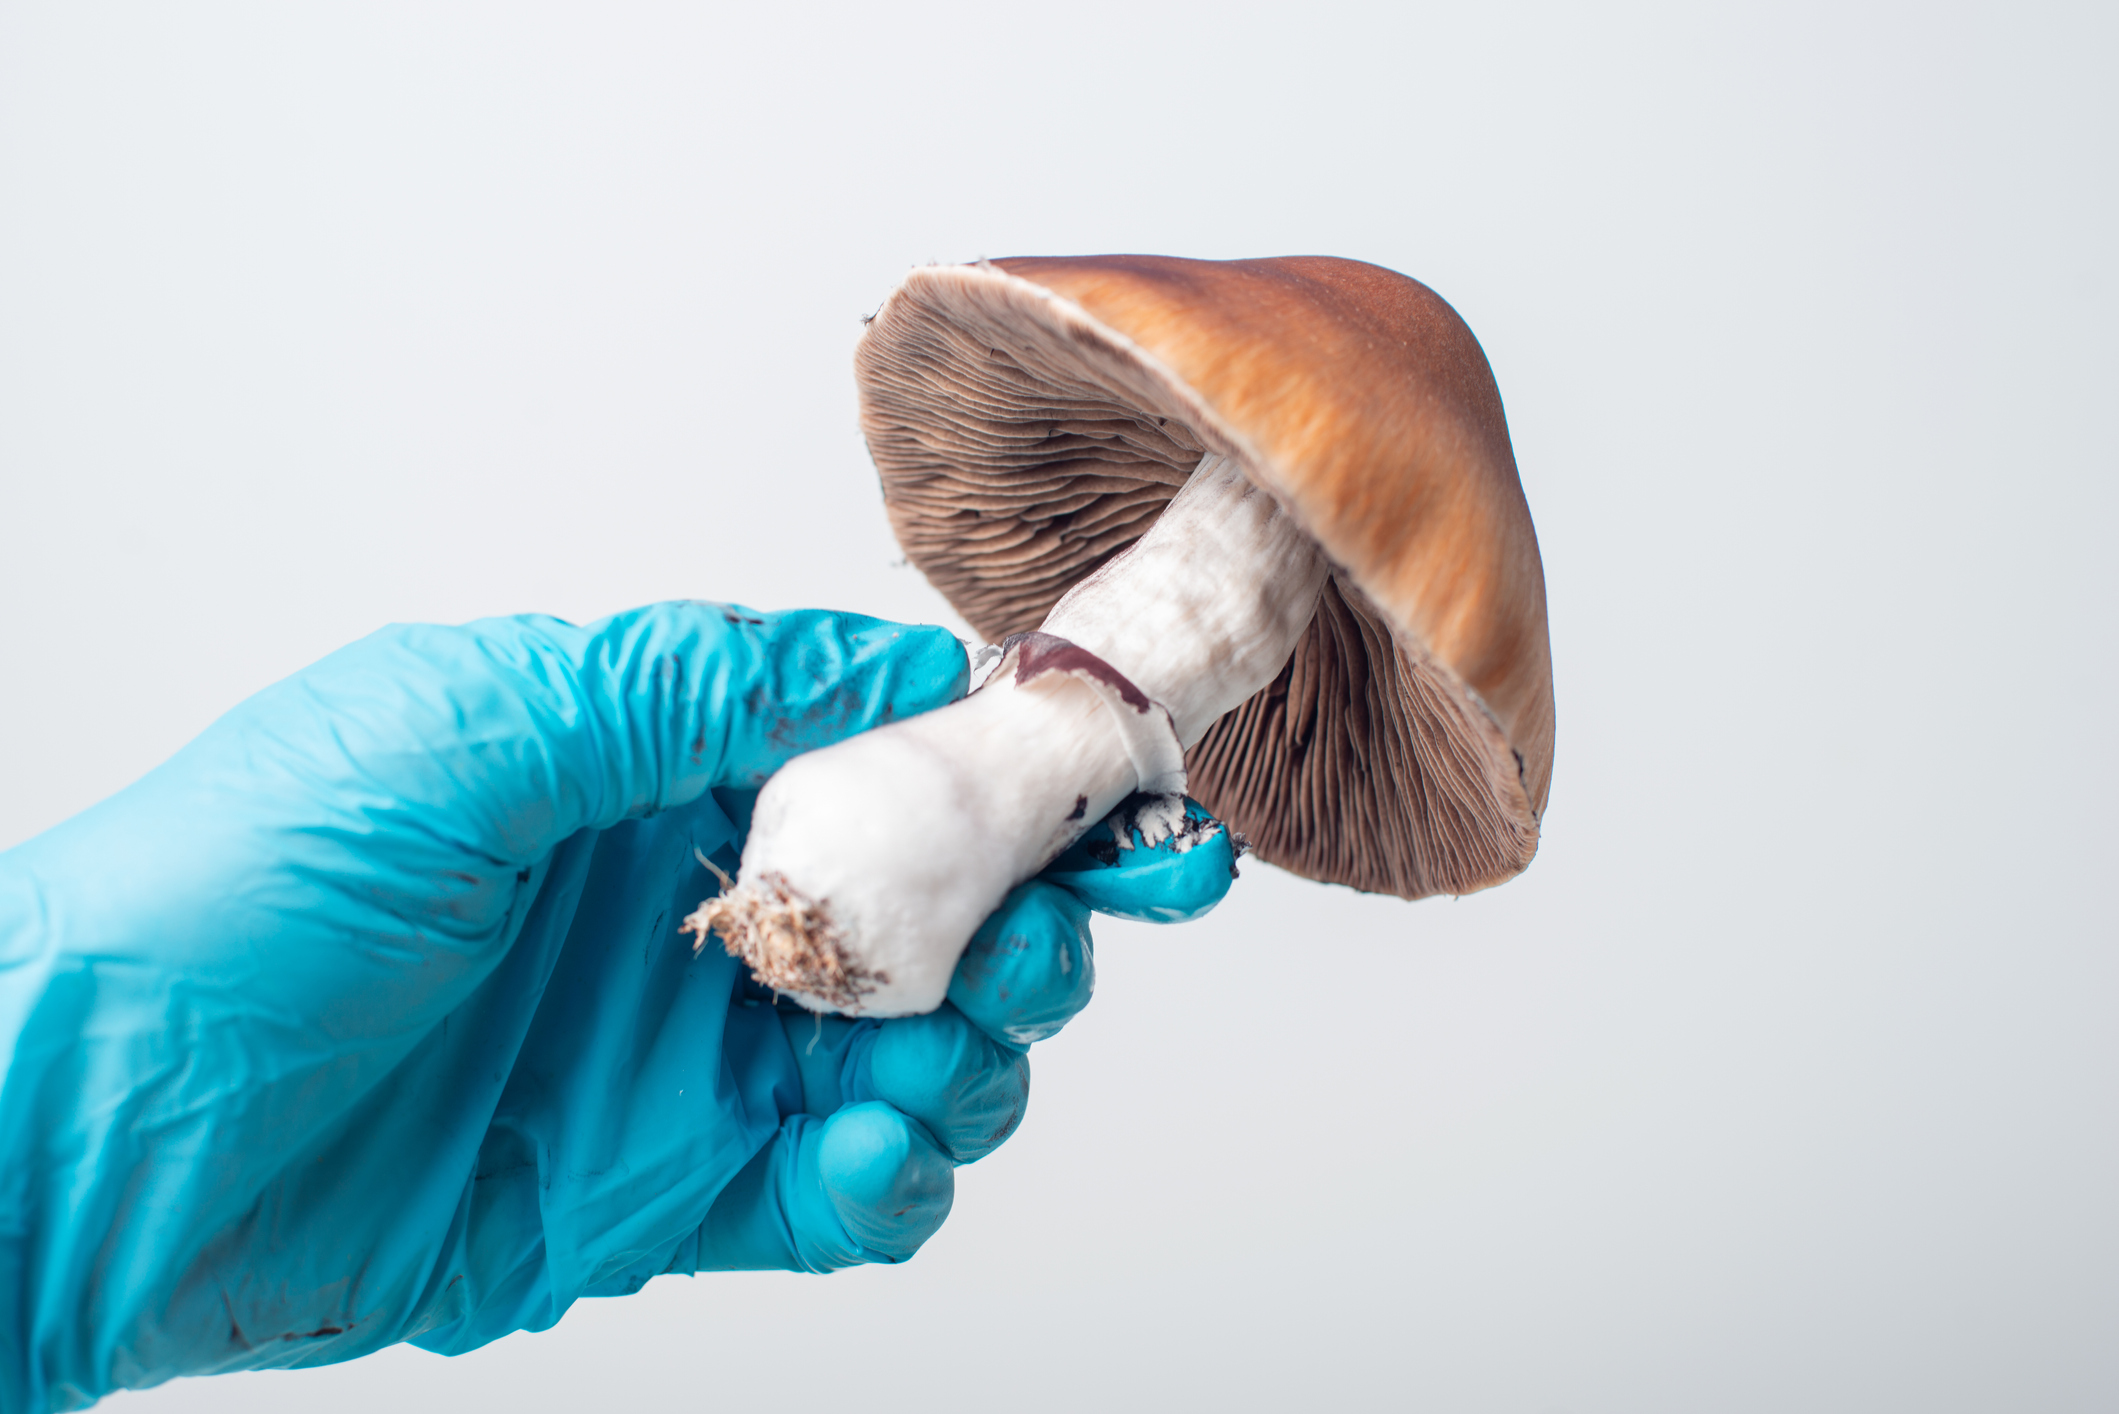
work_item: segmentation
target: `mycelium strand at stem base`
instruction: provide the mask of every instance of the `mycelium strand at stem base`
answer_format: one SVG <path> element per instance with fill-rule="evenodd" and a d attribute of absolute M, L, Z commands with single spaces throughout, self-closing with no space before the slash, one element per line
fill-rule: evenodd
<path fill-rule="evenodd" d="M 1312 618 L 1328 567 L 1307 534 L 1231 460 L 1209 455 L 1142 539 L 1068 592 L 1037 632 L 1010 639 L 991 678 L 961 702 L 794 759 L 760 793 L 735 888 L 704 903 L 684 924 L 703 943 L 710 928 L 760 981 L 814 1009 L 870 1016 L 915 1015 L 941 1004 L 958 957 L 983 919 L 1018 885 L 1135 792 L 1166 798 L 1166 808 L 1141 812 L 1145 839 L 1152 844 L 1183 821 L 1183 753 L 1222 715 L 1273 681 Z"/>

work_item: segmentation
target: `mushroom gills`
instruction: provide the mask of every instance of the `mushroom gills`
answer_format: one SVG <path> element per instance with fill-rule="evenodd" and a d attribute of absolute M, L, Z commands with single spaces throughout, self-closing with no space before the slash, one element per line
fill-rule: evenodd
<path fill-rule="evenodd" d="M 1137 792 L 1163 799 L 1135 812 L 1149 844 L 1183 825 L 1184 755 L 1221 716 L 1269 684 L 1288 660 L 1314 613 L 1329 566 L 1307 533 L 1230 458 L 1209 453 L 1145 535 L 1067 592 L 1036 632 L 1007 640 L 999 668 L 965 700 L 798 757 L 772 777 L 759 796 L 735 888 L 705 902 L 683 924 L 704 945 L 709 929 L 765 984 L 813 1009 L 869 1016 L 915 1015 L 940 1005 L 958 958 L 979 925 L 1008 894 Z"/>

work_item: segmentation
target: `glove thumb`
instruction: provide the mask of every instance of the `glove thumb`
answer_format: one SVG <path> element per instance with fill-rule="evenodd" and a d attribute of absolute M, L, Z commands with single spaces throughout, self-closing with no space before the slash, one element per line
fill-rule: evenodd
<path fill-rule="evenodd" d="M 530 863 L 582 828 L 602 828 L 690 802 L 713 786 L 756 786 L 791 757 L 884 722 L 944 705 L 962 694 L 967 667 L 959 643 L 946 631 L 818 610 L 760 614 L 733 606 L 692 601 L 651 605 L 581 627 L 541 615 L 483 620 L 459 627 L 397 625 L 352 645 L 245 704 L 212 732 L 271 741 L 296 777 L 331 789 L 308 794 L 355 806 L 379 825 L 396 816 L 414 831 L 511 867 Z"/>

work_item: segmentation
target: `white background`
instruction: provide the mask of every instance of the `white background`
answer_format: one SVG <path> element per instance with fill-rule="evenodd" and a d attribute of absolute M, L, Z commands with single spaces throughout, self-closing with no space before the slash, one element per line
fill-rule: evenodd
<path fill-rule="evenodd" d="M 2091 1411 L 2119 1406 L 2119 939 L 2111 898 L 2115 586 L 2119 35 L 2113 6 L 1004 4 L 876 7 L 369 4 L 4 5 L 0 32 L 0 846 L 21 840 L 134 779 L 241 697 L 384 622 L 540 610 L 583 619 L 665 596 L 833 606 L 954 623 L 890 540 L 855 424 L 849 357 L 859 321 L 912 263 L 1025 253 L 1348 254 L 1411 272 L 1446 295 L 1480 335 L 1501 384 L 1549 575 L 1560 731 L 1543 854 L 1519 882 L 1457 903 L 1374 900 L 1253 867 L 1219 914 L 1183 930 L 1103 926 L 1097 1005 L 1037 1058 L 1036 1100 L 1022 1136 L 960 1179 L 956 1215 L 908 1269 L 668 1280 L 455 1361 L 402 1349 L 334 1370 L 184 1382 L 118 1403 L 127 1410 L 1352 1408 L 1456 1411 Z"/>

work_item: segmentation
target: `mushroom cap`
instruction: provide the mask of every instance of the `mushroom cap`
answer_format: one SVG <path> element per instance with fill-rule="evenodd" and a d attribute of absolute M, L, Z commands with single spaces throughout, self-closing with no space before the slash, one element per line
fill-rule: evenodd
<path fill-rule="evenodd" d="M 1333 566 L 1315 618 L 1278 679 L 1221 719 L 1186 756 L 1192 794 L 1247 836 L 1261 857 L 1303 876 L 1408 898 L 1469 892 L 1508 880 L 1532 860 L 1551 775 L 1554 717 L 1543 571 L 1493 375 L 1474 335 L 1451 307 L 1418 281 L 1363 262 L 1324 257 L 1216 261 L 1114 255 L 1015 259 L 915 269 L 869 323 L 855 355 L 861 419 L 895 533 L 910 559 L 989 640 L 1036 628 L 1064 591 L 1139 538 L 1207 451 L 1232 457 L 1314 537 Z"/>

